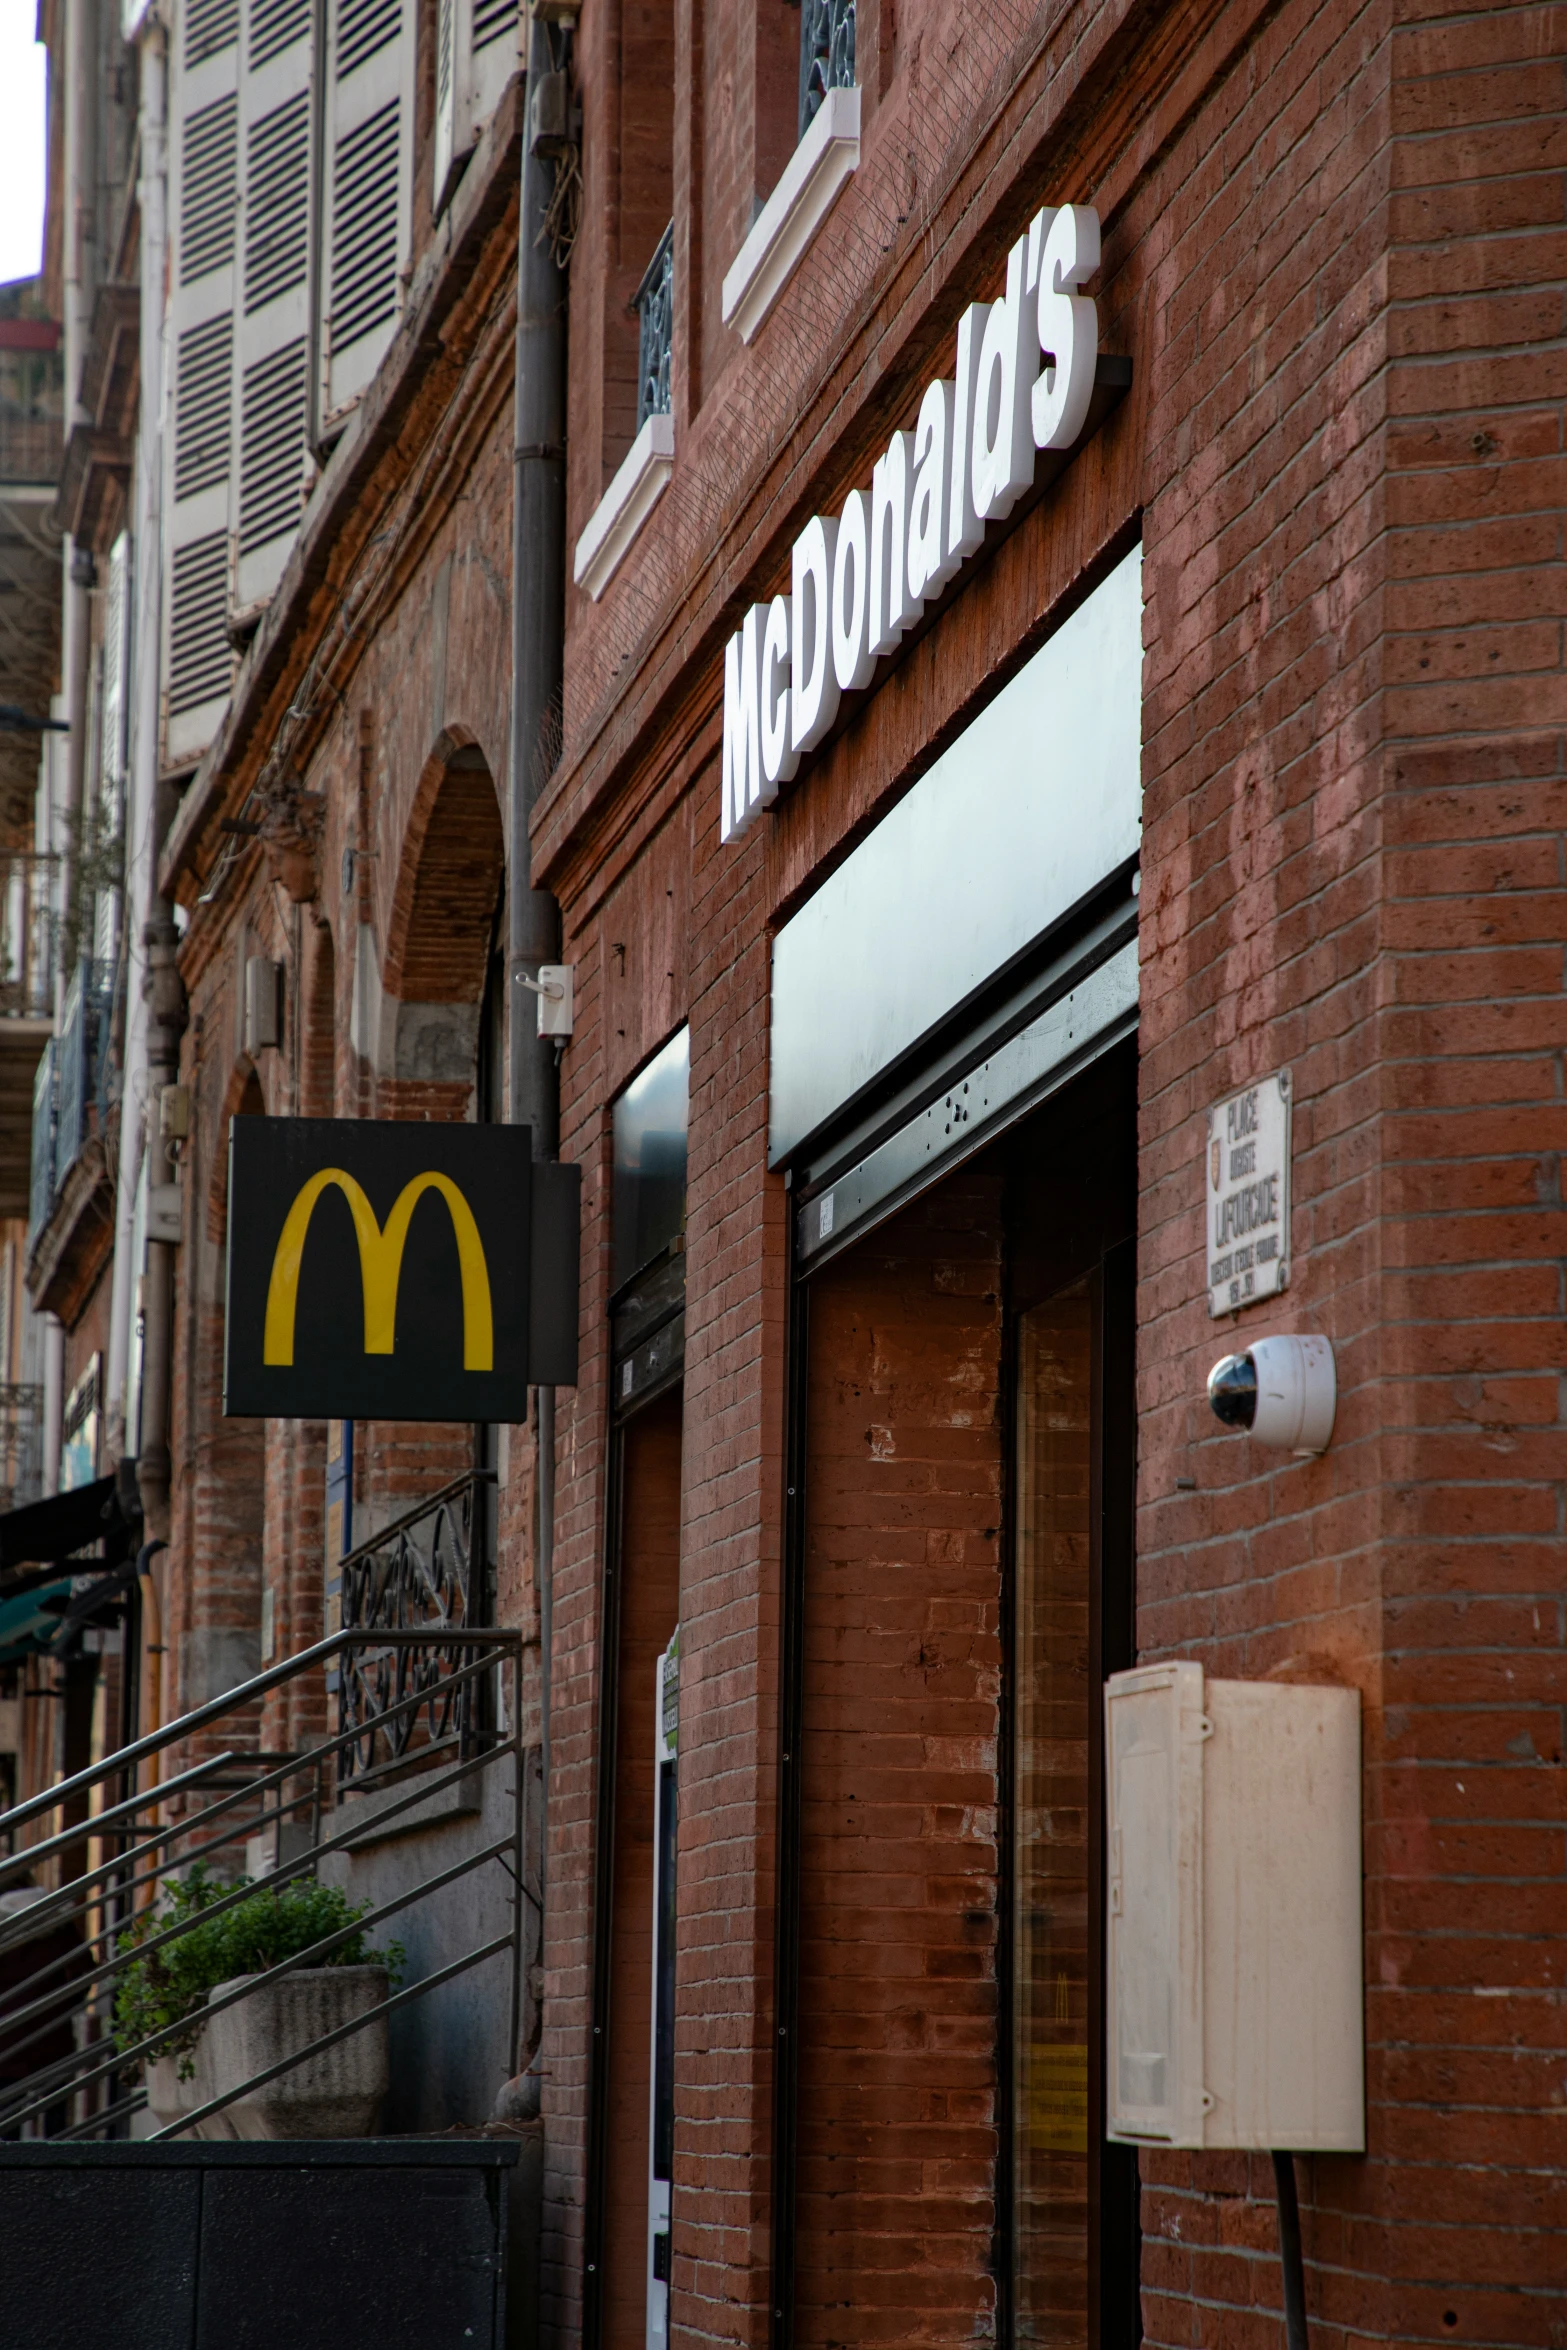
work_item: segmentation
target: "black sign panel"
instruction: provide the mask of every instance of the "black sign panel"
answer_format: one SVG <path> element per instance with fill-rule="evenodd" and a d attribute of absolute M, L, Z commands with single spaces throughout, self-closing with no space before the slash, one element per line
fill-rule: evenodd
<path fill-rule="evenodd" d="M 230 1415 L 520 1422 L 527 1417 L 533 1169 L 527 1128 L 468 1124 L 315 1120 L 242 1116 L 231 1121 L 225 1410 Z"/>

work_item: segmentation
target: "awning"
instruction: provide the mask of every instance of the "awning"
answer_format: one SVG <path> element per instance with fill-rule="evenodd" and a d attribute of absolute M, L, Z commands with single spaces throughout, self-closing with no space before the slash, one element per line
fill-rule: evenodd
<path fill-rule="evenodd" d="M 72 1578 L 55 1578 L 24 1594 L 0 1600 L 0 1666 L 18 1664 L 30 1656 L 49 1652 L 61 1628 L 63 1611 L 71 1604 Z"/>
<path fill-rule="evenodd" d="M 27 1589 L 36 1577 L 25 1582 L 8 1574 L 13 1568 L 51 1566 L 80 1553 L 99 1540 L 108 1539 L 113 1547 L 124 1548 L 116 1539 L 131 1531 L 119 1501 L 114 1474 L 0 1515 L 0 1599 Z"/>

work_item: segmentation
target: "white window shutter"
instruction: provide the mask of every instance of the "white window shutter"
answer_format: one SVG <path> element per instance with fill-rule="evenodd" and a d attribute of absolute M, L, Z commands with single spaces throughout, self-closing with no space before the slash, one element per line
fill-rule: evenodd
<path fill-rule="evenodd" d="M 438 216 L 447 202 L 466 149 L 459 130 L 458 51 L 458 19 L 460 0 L 436 0 L 435 109 L 433 148 L 433 212 Z"/>
<path fill-rule="evenodd" d="M 327 432 L 369 383 L 397 328 L 410 241 L 414 34 L 413 0 L 328 0 L 323 118 L 325 137 L 322 174 L 324 216 L 321 259 L 321 427 Z"/>
<path fill-rule="evenodd" d="M 106 843 L 123 833 L 124 785 L 127 760 L 128 679 L 130 670 L 131 569 L 129 533 L 122 531 L 110 550 L 105 602 L 99 747 L 98 828 L 100 841 Z M 99 889 L 96 899 L 93 953 L 104 965 L 113 961 L 118 947 L 118 891 Z"/>
<path fill-rule="evenodd" d="M 314 53 L 312 0 L 243 0 L 239 108 L 240 225 L 233 344 L 234 464 L 232 470 L 230 519 L 233 543 L 232 603 L 236 613 L 249 616 L 276 588 L 298 527 L 309 445 L 310 294 Z"/>
<path fill-rule="evenodd" d="M 213 737 L 228 699 L 234 661 L 228 637 L 228 528 L 237 194 L 237 80 L 239 0 L 191 0 L 176 31 L 171 82 L 171 266 L 167 332 L 169 400 L 162 670 L 165 767 L 193 764 Z"/>
<path fill-rule="evenodd" d="M 509 81 L 521 67 L 520 32 L 522 17 L 516 0 L 467 0 L 471 10 L 470 101 L 472 122 L 470 142 L 474 141 L 496 107 Z"/>
<path fill-rule="evenodd" d="M 437 0 L 433 210 L 438 215 L 449 199 L 463 165 L 520 62 L 519 41 L 520 11 L 516 0 Z"/>
<path fill-rule="evenodd" d="M 126 762 L 127 676 L 129 664 L 130 578 L 130 541 L 128 532 L 121 531 L 110 551 L 104 612 L 103 687 L 101 710 L 100 771 L 106 789 L 119 789 Z"/>

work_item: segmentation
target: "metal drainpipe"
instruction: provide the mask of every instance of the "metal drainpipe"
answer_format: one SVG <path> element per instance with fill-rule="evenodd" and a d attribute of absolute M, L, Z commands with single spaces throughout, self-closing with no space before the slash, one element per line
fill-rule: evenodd
<path fill-rule="evenodd" d="M 558 956 L 559 912 L 554 896 L 531 886 L 530 819 L 549 755 L 541 746 L 558 701 L 563 665 L 564 603 L 566 311 L 564 277 L 540 231 L 554 190 L 551 166 L 530 151 L 534 92 L 539 78 L 555 69 L 549 28 L 530 16 L 520 210 L 514 415 L 513 660 L 509 795 L 509 1117 L 532 1128 L 534 1157 L 552 1160 L 559 1152 L 559 1081 L 554 1044 L 537 1036 L 536 997 L 515 984 Z M 549 1786 L 555 1399 L 552 1387 L 536 1387 L 535 1567 L 540 1609 L 541 1760 L 544 1822 L 537 1861 L 538 1898 L 544 1901 Z"/>
<path fill-rule="evenodd" d="M 136 1448 L 137 1431 L 126 1423 L 131 1331 L 135 1316 L 135 1212 L 142 1165 L 141 1117 L 147 1105 L 144 919 L 150 914 L 155 867 L 159 701 L 157 652 L 160 626 L 163 367 L 163 300 L 167 236 L 166 135 L 167 58 L 164 31 L 149 17 L 139 36 L 139 127 L 141 162 L 140 404 L 138 413 L 132 579 L 134 603 L 131 727 L 126 817 L 127 850 L 122 919 L 127 967 L 125 1040 L 110 1328 L 106 1373 L 108 1440 L 116 1457 Z"/>
<path fill-rule="evenodd" d="M 63 262 L 64 346 L 68 427 L 91 422 L 81 397 L 95 283 L 97 187 L 94 154 L 98 90 L 95 11 L 90 0 L 66 0 L 64 122 L 66 209 Z M 91 550 L 67 539 L 63 549 L 64 583 L 63 663 L 67 725 L 67 783 L 61 873 L 60 928 L 57 956 L 55 1009 L 57 1032 L 65 992 L 78 950 L 78 884 L 84 804 L 91 639 L 89 591 L 94 577 Z"/>
<path fill-rule="evenodd" d="M 149 1238 L 146 1271 L 141 1447 L 137 1467 L 147 1536 L 168 1542 L 171 1475 L 170 1432 L 175 1244 Z M 144 991 L 147 1007 L 147 1090 L 146 1151 L 149 1191 L 174 1182 L 174 1168 L 156 1111 L 162 1086 L 177 1082 L 180 1040 L 189 1017 L 185 989 L 178 965 L 178 936 L 167 901 L 155 897 L 153 913 L 143 932 L 147 969 Z"/>

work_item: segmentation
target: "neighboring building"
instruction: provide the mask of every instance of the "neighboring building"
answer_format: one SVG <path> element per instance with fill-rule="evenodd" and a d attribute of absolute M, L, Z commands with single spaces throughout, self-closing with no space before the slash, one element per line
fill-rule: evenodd
<path fill-rule="evenodd" d="M 394 2015 L 387 2131 L 472 2130 L 543 2107 L 542 2241 L 513 2305 L 552 2344 L 1215 2344 L 1280 2338 L 1276 2177 L 1267 2140 L 1235 2150 L 1235 2083 L 1163 1986 L 1139 2007 L 1106 1955 L 1160 1882 L 1165 1797 L 1107 1781 L 1104 1682 L 1137 1664 L 1358 1696 L 1362 1796 L 1320 1823 L 1361 1859 L 1365 2119 L 1299 2126 L 1306 2302 L 1319 2340 L 1545 2342 L 1559 2294 L 1560 1587 L 1561 583 L 1556 362 L 1561 194 L 1541 144 L 1563 95 L 1525 10 L 1441 23 L 1303 7 L 1144 15 L 907 0 L 493 7 L 480 0 L 163 0 L 119 25 L 100 0 L 63 0 L 45 29 L 67 89 L 50 264 L 64 326 L 63 589 L 26 690 L 54 695 L 70 731 L 16 773 L 10 905 L 43 908 L 47 955 L 11 949 L 17 1031 L 48 1009 L 15 1376 L 40 1352 L 43 1491 L 101 1479 L 112 1514 L 71 1662 L 44 1627 L 0 1717 L 21 1798 L 117 1737 L 213 1709 L 160 1768 L 312 1767 L 314 1807 L 248 1839 L 247 1867 L 314 1866 L 396 1911 L 411 1986 L 458 1969 Z M 247 1117 L 517 1123 L 581 1173 L 580 1373 L 512 1426 L 224 1415 L 231 1128 Z M 1275 1333 L 1329 1342 L 1337 1408 L 1272 1451 L 1209 1410 L 1210 1367 Z M 390 1737 L 408 1627 L 495 1637 L 499 1693 Z M 1215 1939 L 1255 1889 L 1214 1875 L 1179 1930 Z M 75 1745 L 25 1747 L 25 1695 L 49 1687 Z M 282 1669 L 346 1619 L 372 1661 Z M 1343 2025 L 1298 2070 L 1358 2081 L 1359 2035 Z M 437 1784 L 439 1762 L 516 1751 L 517 1777 Z M 337 1204 L 305 1291 L 354 1246 Z M 1278 1904 L 1307 1873 L 1259 1839 Z M 139 2129 L 135 2093 L 77 2121 Z"/>

